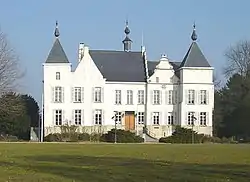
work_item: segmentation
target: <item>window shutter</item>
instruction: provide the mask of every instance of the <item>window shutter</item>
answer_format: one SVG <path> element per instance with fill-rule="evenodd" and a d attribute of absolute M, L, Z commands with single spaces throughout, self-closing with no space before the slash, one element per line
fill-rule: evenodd
<path fill-rule="evenodd" d="M 159 101 L 161 105 L 162 103 L 162 91 L 159 91 Z"/>
<path fill-rule="evenodd" d="M 153 90 L 150 91 L 151 104 L 155 104 L 153 102 Z"/>
<path fill-rule="evenodd" d="M 173 124 L 174 126 L 177 122 L 177 113 L 175 112 L 173 112 Z"/>
<path fill-rule="evenodd" d="M 52 112 L 52 121 L 54 127 L 55 125 L 55 109 L 53 109 Z"/>
<path fill-rule="evenodd" d="M 65 112 L 66 111 L 62 110 L 62 126 L 65 122 Z"/>
<path fill-rule="evenodd" d="M 61 87 L 62 91 L 61 95 L 62 93 L 62 104 L 64 101 L 64 87 Z"/>
<path fill-rule="evenodd" d="M 71 119 L 73 124 L 75 124 L 75 110 L 73 108 L 72 113 Z"/>
<path fill-rule="evenodd" d="M 53 87 L 51 87 L 51 101 L 52 103 L 55 102 L 55 88 Z"/>
<path fill-rule="evenodd" d="M 162 119 L 163 121 L 162 117 L 163 118 L 162 116 L 162 112 L 159 112 L 159 125 L 162 125 L 163 123 Z"/>
<path fill-rule="evenodd" d="M 92 122 L 94 126 L 95 124 L 95 110 L 92 110 Z"/>
<path fill-rule="evenodd" d="M 93 86 L 92 91 L 92 102 L 96 101 L 94 100 L 95 98 L 94 99 L 95 94 L 94 90 L 95 92 L 95 88 Z"/>
<path fill-rule="evenodd" d="M 71 90 L 71 101 L 73 104 L 74 100 L 74 87 L 72 87 Z"/>
<path fill-rule="evenodd" d="M 104 103 L 104 88 L 102 86 L 101 91 L 101 102 Z"/>
<path fill-rule="evenodd" d="M 209 102 L 209 91 L 207 89 L 206 94 L 206 103 L 208 106 Z"/>
<path fill-rule="evenodd" d="M 198 90 L 198 103 L 200 106 L 201 102 L 201 90 Z"/>
<path fill-rule="evenodd" d="M 84 125 L 85 118 L 84 120 L 85 117 L 84 112 L 84 110 L 80 111 L 83 112 L 81 114 L 81 118 L 82 120 L 81 125 Z"/>
<path fill-rule="evenodd" d="M 202 113 L 198 112 L 198 117 L 196 121 L 197 121 L 197 125 L 200 125 L 201 123 L 201 119 L 200 118 L 201 114 Z"/>
<path fill-rule="evenodd" d="M 194 90 L 194 104 L 198 104 L 197 97 L 197 92 L 198 91 Z"/>
<path fill-rule="evenodd" d="M 153 112 L 151 112 L 151 120 L 150 118 L 151 122 L 150 120 L 151 125 L 155 124 L 153 122 Z"/>
<path fill-rule="evenodd" d="M 102 125 L 104 125 L 105 119 L 105 112 L 106 111 L 102 110 Z"/>
<path fill-rule="evenodd" d="M 169 104 L 168 101 L 168 97 L 169 93 L 168 92 L 170 91 L 166 90 L 165 93 L 165 104 Z"/>
<path fill-rule="evenodd" d="M 206 112 L 206 123 L 207 127 L 209 123 L 209 114 L 210 113 Z"/>
<path fill-rule="evenodd" d="M 81 102 L 84 103 L 84 87 L 81 87 Z"/>
<path fill-rule="evenodd" d="M 166 110 L 164 116 L 165 117 L 164 120 L 165 122 L 162 124 L 168 125 L 168 112 Z"/>
<path fill-rule="evenodd" d="M 188 112 L 186 112 L 185 115 L 185 120 L 187 126 L 188 124 Z"/>
<path fill-rule="evenodd" d="M 188 90 L 185 90 L 185 103 L 188 104 Z"/>

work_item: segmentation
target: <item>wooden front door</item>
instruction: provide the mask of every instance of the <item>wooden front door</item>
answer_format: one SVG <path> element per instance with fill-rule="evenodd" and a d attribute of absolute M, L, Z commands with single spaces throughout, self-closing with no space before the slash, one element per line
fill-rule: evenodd
<path fill-rule="evenodd" d="M 135 118 L 134 113 L 128 113 L 130 114 L 125 114 L 125 130 L 135 130 Z"/>

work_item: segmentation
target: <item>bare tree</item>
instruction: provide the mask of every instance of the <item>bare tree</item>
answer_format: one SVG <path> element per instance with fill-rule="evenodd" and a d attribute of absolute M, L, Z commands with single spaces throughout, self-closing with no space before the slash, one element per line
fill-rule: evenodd
<path fill-rule="evenodd" d="M 250 41 L 244 40 L 245 41 L 240 41 L 235 44 L 237 45 L 231 46 L 229 47 L 226 52 L 225 55 L 227 63 L 225 68 L 224 69 L 224 74 L 228 77 L 229 77 L 237 73 L 243 76 L 247 74 L 248 74 L 250 67 Z"/>
<path fill-rule="evenodd" d="M 24 75 L 22 74 L 20 69 L 19 60 L 15 52 L 11 46 L 10 45 L 5 34 L 0 30 L 0 114 L 5 114 L 3 115 L 9 114 L 12 112 L 16 113 L 20 111 L 20 102 L 15 98 L 17 97 L 4 97 L 6 94 L 16 92 L 18 88 L 18 80 Z"/>

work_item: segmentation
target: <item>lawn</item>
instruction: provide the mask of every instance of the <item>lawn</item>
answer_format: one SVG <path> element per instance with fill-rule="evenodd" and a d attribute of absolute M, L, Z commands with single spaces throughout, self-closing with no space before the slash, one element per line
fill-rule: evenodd
<path fill-rule="evenodd" d="M 94 182 L 98 181 L 102 182 L 111 181 L 127 182 L 131 181 L 146 182 L 156 182 L 161 181 L 166 182 L 170 181 L 191 182 L 198 182 L 207 181 L 205 182 L 228 181 L 247 182 L 250 178 L 250 145 L 228 144 L 186 145 L 162 144 L 80 144 L 64 143 L 60 144 L 36 143 L 0 143 L 0 182 L 10 182 L 14 181 L 19 182 L 71 182 L 75 181 L 84 182 Z"/>

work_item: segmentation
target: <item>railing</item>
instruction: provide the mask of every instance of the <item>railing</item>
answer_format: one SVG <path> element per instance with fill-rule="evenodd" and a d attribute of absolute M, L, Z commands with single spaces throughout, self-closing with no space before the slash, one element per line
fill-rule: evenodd
<path fill-rule="evenodd" d="M 149 130 L 148 129 L 147 127 L 146 129 L 146 134 L 147 134 L 152 137 L 155 138 L 156 138 L 156 134 Z"/>

